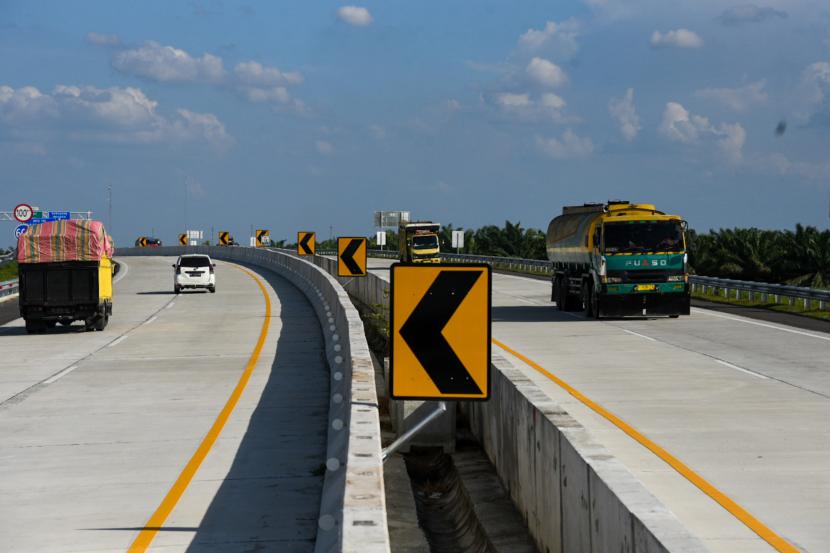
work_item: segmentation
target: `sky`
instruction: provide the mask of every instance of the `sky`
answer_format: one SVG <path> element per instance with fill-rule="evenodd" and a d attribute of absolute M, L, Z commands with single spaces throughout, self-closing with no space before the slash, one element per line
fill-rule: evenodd
<path fill-rule="evenodd" d="M 563 206 L 616 199 L 656 204 L 660 210 L 683 215 L 697 231 L 729 227 L 792 228 L 797 222 L 827 228 L 830 203 L 830 4 L 816 0 L 561 0 L 433 0 L 348 3 L 329 1 L 85 1 L 1 0 L 0 5 L 0 189 L 8 211 L 21 201 L 50 210 L 91 211 L 111 229 L 117 244 L 131 244 L 137 236 L 154 234 L 170 244 L 183 229 L 228 230 L 244 244 L 252 227 L 271 229 L 272 238 L 294 240 L 298 230 L 316 230 L 319 237 L 372 234 L 375 210 L 408 210 L 416 218 L 467 228 L 518 220 L 526 227 L 544 228 Z M 12 243 L 13 223 L 0 231 Z M 108 186 L 112 191 L 112 218 L 108 211 Z"/>

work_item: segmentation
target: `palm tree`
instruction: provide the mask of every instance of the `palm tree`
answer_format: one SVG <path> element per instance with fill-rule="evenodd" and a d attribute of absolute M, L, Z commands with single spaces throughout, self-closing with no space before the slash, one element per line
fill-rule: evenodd
<path fill-rule="evenodd" d="M 785 275 L 787 283 L 799 286 L 807 286 L 817 288 L 830 288 L 830 230 L 820 231 L 814 227 L 797 224 L 795 233 L 788 231 L 783 238 L 784 248 L 782 271 Z"/>

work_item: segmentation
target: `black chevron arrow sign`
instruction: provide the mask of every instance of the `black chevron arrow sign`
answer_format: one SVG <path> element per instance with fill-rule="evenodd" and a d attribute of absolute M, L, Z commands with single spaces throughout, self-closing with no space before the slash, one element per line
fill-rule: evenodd
<path fill-rule="evenodd" d="M 313 233 L 306 233 L 300 241 L 299 246 L 305 255 L 313 255 L 314 253 L 312 250 L 309 242 L 310 242 L 314 235 Z"/>
<path fill-rule="evenodd" d="M 348 244 L 339 257 L 349 274 L 340 276 L 360 276 L 365 274 L 365 269 L 359 264 L 355 258 L 355 256 L 361 245 L 365 242 L 365 238 L 342 238 L 339 240 L 349 240 Z"/>
<path fill-rule="evenodd" d="M 484 274 L 481 270 L 471 271 L 456 270 L 440 272 L 401 328 L 400 335 L 442 394 L 482 394 L 482 392 L 442 333 L 444 329 L 477 281 Z"/>

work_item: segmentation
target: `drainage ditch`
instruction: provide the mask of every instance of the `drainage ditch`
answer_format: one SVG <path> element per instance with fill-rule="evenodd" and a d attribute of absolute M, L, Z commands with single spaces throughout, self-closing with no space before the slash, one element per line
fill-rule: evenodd
<path fill-rule="evenodd" d="M 449 455 L 440 448 L 413 448 L 404 455 L 394 454 L 386 464 L 385 471 L 389 526 L 392 551 L 443 553 L 538 553 L 524 521 L 510 500 L 486 454 L 467 429 L 464 420 L 459 416 L 456 443 L 456 453 Z M 388 357 L 388 321 L 381 306 L 368 307 L 352 297 L 363 321 L 368 344 L 377 361 Z M 385 448 L 395 437 L 389 415 L 389 400 L 381 362 L 375 365 L 376 380 Z M 415 514 L 420 532 L 412 525 Z M 410 490 L 404 489 L 407 478 Z M 401 474 L 404 463 L 406 475 Z"/>

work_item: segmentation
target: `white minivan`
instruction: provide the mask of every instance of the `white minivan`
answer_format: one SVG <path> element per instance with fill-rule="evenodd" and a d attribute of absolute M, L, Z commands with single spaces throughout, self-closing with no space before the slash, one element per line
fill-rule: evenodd
<path fill-rule="evenodd" d="M 216 289 L 215 284 L 215 265 L 209 256 L 201 254 L 187 254 L 179 257 L 176 263 L 171 266 L 174 268 L 174 291 L 177 295 L 182 289 L 193 288 L 207 288 L 211 293 L 215 293 Z"/>

